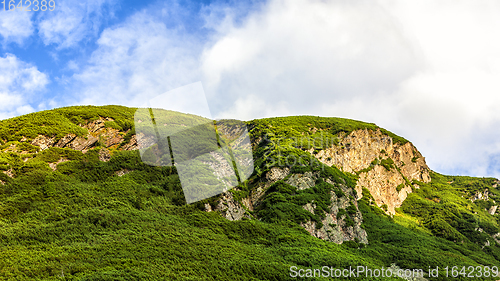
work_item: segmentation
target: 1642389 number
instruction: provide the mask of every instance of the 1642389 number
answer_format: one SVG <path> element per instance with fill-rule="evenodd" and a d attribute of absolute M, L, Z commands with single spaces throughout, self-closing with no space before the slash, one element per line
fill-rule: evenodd
<path fill-rule="evenodd" d="M 9 0 L 4 0 L 1 2 L 4 11 L 13 11 L 17 10 L 26 11 L 54 11 L 56 4 L 54 0 L 31 0 L 33 1 L 27 0 L 18 0 L 20 1 L 13 0 L 7 1 Z"/>
<path fill-rule="evenodd" d="M 451 267 L 451 268 L 447 266 L 443 269 L 445 269 L 446 277 L 452 277 L 456 278 L 459 276 L 470 278 L 493 277 L 498 277 L 499 270 L 497 266 L 491 266 L 493 267 L 485 266 L 470 266 L 466 267 L 466 266 L 461 267 L 455 266 Z"/>

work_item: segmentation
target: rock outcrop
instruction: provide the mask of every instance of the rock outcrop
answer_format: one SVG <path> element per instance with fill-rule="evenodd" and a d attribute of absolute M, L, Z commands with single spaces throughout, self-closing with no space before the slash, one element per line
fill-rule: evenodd
<path fill-rule="evenodd" d="M 340 134 L 338 142 L 323 150 L 309 149 L 310 153 L 321 162 L 329 166 L 335 166 L 345 172 L 358 174 L 358 180 L 354 189 L 338 183 L 331 183 L 342 190 L 345 195 L 339 197 L 332 191 L 330 211 L 326 213 L 319 226 L 317 221 L 308 221 L 301 224 L 312 236 L 337 243 L 353 240 L 368 244 L 365 231 L 361 226 L 363 219 L 356 202 L 362 197 L 362 189 L 367 188 L 372 195 L 376 204 L 385 209 L 388 214 L 394 214 L 412 190 L 419 187 L 415 182 L 430 182 L 429 170 L 424 158 L 411 143 L 395 143 L 392 138 L 378 130 L 376 131 L 365 129 L 352 132 L 346 135 Z M 112 149 L 135 150 L 142 146 L 147 147 L 153 140 L 141 134 L 133 135 L 127 143 L 123 144 L 126 133 L 105 125 L 112 118 L 100 118 L 81 126 L 87 130 L 87 135 L 68 134 L 58 139 L 54 137 L 41 135 L 32 140 L 21 139 L 43 150 L 53 147 L 70 148 L 85 153 L 90 149 L 100 146 L 99 160 L 109 161 Z M 236 200 L 232 192 L 228 191 L 220 196 L 216 206 L 211 206 L 209 211 L 217 211 L 230 220 L 239 220 L 245 217 L 252 217 L 251 213 L 259 206 L 270 186 L 281 179 L 301 191 L 315 186 L 320 173 L 308 172 L 291 174 L 290 168 L 285 167 L 271 169 L 255 182 L 247 197 Z M 221 125 L 217 127 L 220 133 L 228 139 L 236 142 L 244 127 Z M 314 201 L 301 206 L 313 215 L 315 211 Z M 228 177 L 228 174 L 221 173 L 216 175 L 220 178 Z M 59 162 L 50 164 L 51 169 L 56 169 Z M 233 171 L 228 165 L 227 169 L 214 169 L 218 171 Z M 129 171 L 121 171 L 116 175 L 121 176 Z M 251 145 L 255 148 L 259 140 L 255 140 Z M 350 214 L 344 211 L 349 208 Z"/>
<path fill-rule="evenodd" d="M 378 165 L 368 172 L 360 173 L 356 188 L 359 198 L 361 198 L 362 188 L 367 188 L 373 196 L 376 204 L 380 207 L 386 205 L 386 212 L 390 214 L 395 214 L 395 208 L 400 207 L 403 202 L 412 191 L 412 186 L 406 183 L 404 177 L 396 171 L 392 170 L 388 170 L 384 167 Z"/>
<path fill-rule="evenodd" d="M 103 162 L 107 162 L 111 159 L 111 155 L 109 150 L 105 148 L 103 148 L 99 150 L 99 160 Z"/>
<path fill-rule="evenodd" d="M 36 137 L 31 143 L 33 145 L 40 147 L 40 150 L 44 150 L 53 146 L 54 142 L 54 138 L 51 138 L 44 135 L 40 135 Z"/>
<path fill-rule="evenodd" d="M 495 215 L 496 212 L 498 208 L 498 205 L 494 205 L 493 207 L 492 205 L 488 211 L 489 214 L 491 215 Z"/>
<path fill-rule="evenodd" d="M 105 122 L 110 121 L 115 121 L 111 118 L 102 118 L 81 126 L 89 132 L 84 136 L 78 136 L 75 134 L 68 134 L 57 140 L 56 138 L 43 135 L 39 135 L 30 142 L 33 146 L 38 146 L 42 151 L 51 147 L 68 148 L 84 152 L 85 153 L 90 149 L 98 145 L 108 148 L 116 148 L 124 141 L 124 137 L 127 132 L 120 132 L 118 129 L 106 127 Z M 142 140 L 143 136 L 139 135 L 140 136 L 133 135 L 129 142 L 122 147 L 123 150 L 134 150 L 138 148 L 138 139 Z M 24 137 L 20 142 L 27 141 Z"/>
<path fill-rule="evenodd" d="M 354 131 L 346 136 L 341 136 L 339 143 L 314 154 L 319 161 L 330 166 L 335 166 L 346 172 L 359 174 L 359 179 L 356 186 L 357 198 L 362 198 L 362 187 L 368 188 L 378 206 L 386 205 L 388 214 L 395 214 L 395 208 L 400 207 L 402 203 L 412 191 L 412 181 L 430 182 L 430 170 L 426 164 L 425 159 L 410 142 L 404 144 L 394 143 L 392 138 L 384 134 L 379 130 L 375 131 L 366 129 Z M 413 186 L 418 189 L 418 184 Z M 309 151 L 313 153 L 313 148 Z"/>
<path fill-rule="evenodd" d="M 315 221 L 311 221 L 301 224 L 311 235 L 324 240 L 340 244 L 346 241 L 357 241 L 361 243 L 368 244 L 367 233 L 361 226 L 363 219 L 362 215 L 358 208 L 355 191 L 343 185 L 337 185 L 344 192 L 345 196 L 337 197 L 335 193 L 331 191 L 331 199 L 332 203 L 330 207 L 330 212 L 325 214 L 325 218 L 321 220 L 322 226 L 318 228 Z M 313 205 L 309 203 L 303 207 L 310 212 L 314 213 Z M 353 214 L 344 211 L 350 208 L 351 205 L 355 206 Z M 329 182 L 332 184 L 336 185 L 335 183 Z"/>
<path fill-rule="evenodd" d="M 221 197 L 215 210 L 220 212 L 222 216 L 229 220 L 238 220 L 242 219 L 246 215 L 248 218 L 249 216 L 244 208 L 240 203 L 235 200 L 231 192 L 225 192 Z"/>
<path fill-rule="evenodd" d="M 330 211 L 326 213 L 318 227 L 316 221 L 308 221 L 301 224 L 311 235 L 329 241 L 340 243 L 353 240 L 363 243 L 368 243 L 366 231 L 361 227 L 363 220 L 362 215 L 358 208 L 357 202 L 362 196 L 362 188 L 368 188 L 376 204 L 384 209 L 389 214 L 395 214 L 395 208 L 400 207 L 403 202 L 414 188 L 419 188 L 416 182 L 430 182 L 429 170 L 424 158 L 410 142 L 403 143 L 395 143 L 391 137 L 384 134 L 379 130 L 375 131 L 366 129 L 354 131 L 347 135 L 341 135 L 338 142 L 325 149 L 317 151 L 312 148 L 308 151 L 321 162 L 329 166 L 335 166 L 345 172 L 358 174 L 358 180 L 354 189 L 342 184 L 329 182 L 343 191 L 343 196 L 338 197 L 335 192 L 331 192 L 331 202 Z M 236 220 L 249 215 L 248 211 L 255 211 L 263 199 L 267 191 L 272 184 L 280 180 L 301 190 L 314 187 L 319 176 L 319 172 L 310 172 L 291 174 L 290 168 L 286 167 L 281 168 L 273 167 L 255 183 L 248 197 L 236 202 L 230 191 L 221 196 L 216 210 L 220 211 L 223 216 L 231 220 Z M 301 206 L 306 210 L 314 215 L 315 209 L 314 201 Z"/>
<path fill-rule="evenodd" d="M 367 244 L 368 243 L 366 231 L 361 227 L 362 221 L 362 215 L 358 208 L 356 197 L 357 197 L 356 191 L 341 184 L 335 183 L 327 180 L 327 182 L 341 189 L 344 195 L 339 197 L 332 190 L 331 199 L 330 212 L 325 213 L 325 218 L 321 220 L 322 226 L 318 228 L 315 221 L 308 221 L 301 224 L 311 235 L 324 240 L 339 243 L 346 241 L 356 241 Z M 253 211 L 259 206 L 267 189 L 274 183 L 280 180 L 297 188 L 297 190 L 302 190 L 314 187 L 319 176 L 319 172 L 308 172 L 301 174 L 290 174 L 290 168 L 284 168 L 272 167 L 266 174 L 260 182 L 251 190 L 250 195 L 239 202 L 234 199 L 231 191 L 224 193 L 220 198 L 217 206 L 215 210 L 220 212 L 224 217 L 230 220 L 239 220 L 245 216 L 250 217 L 248 210 Z M 314 214 L 314 201 L 303 206 L 304 209 Z M 351 209 L 351 213 L 346 212 L 347 209 Z M 350 206 L 353 205 L 354 209 Z"/>
<path fill-rule="evenodd" d="M 489 191 L 486 189 L 485 188 L 484 192 L 477 192 L 470 198 L 471 202 L 473 202 L 477 200 L 483 200 L 488 201 L 489 199 Z"/>

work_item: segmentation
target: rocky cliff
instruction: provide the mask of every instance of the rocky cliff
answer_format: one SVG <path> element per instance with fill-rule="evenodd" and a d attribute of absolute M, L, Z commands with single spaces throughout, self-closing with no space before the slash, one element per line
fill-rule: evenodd
<path fill-rule="evenodd" d="M 12 141 L 7 143 L 1 151 L 4 152 L 12 152 L 19 153 L 24 156 L 23 161 L 27 161 L 38 153 L 51 147 L 64 148 L 80 151 L 84 153 L 91 149 L 99 147 L 99 160 L 106 162 L 112 157 L 110 151 L 118 149 L 123 150 L 134 150 L 138 148 L 138 141 L 141 141 L 142 136 L 133 134 L 128 140 L 126 137 L 130 130 L 123 131 L 107 126 L 105 122 L 113 122 L 114 118 L 105 117 L 101 117 L 96 120 L 77 125 L 82 128 L 86 133 L 82 135 L 78 135 L 73 133 L 68 133 L 62 137 L 50 136 L 40 134 L 33 138 L 22 137 L 19 141 Z M 69 160 L 62 158 L 56 161 L 48 163 L 49 167 L 53 170 L 57 170 L 57 165 Z M 12 168 L 2 172 L 11 178 L 15 176 Z"/>
<path fill-rule="evenodd" d="M 366 231 L 362 227 L 362 214 L 358 209 L 356 191 L 343 184 L 338 184 L 327 179 L 327 182 L 338 188 L 341 192 L 330 192 L 330 198 L 331 204 L 320 224 L 311 220 L 307 220 L 301 224 L 310 234 L 321 239 L 337 243 L 341 243 L 345 241 L 356 241 L 367 244 L 368 243 Z M 225 217 L 230 220 L 239 220 L 246 216 L 251 217 L 251 213 L 259 207 L 268 189 L 275 183 L 281 180 L 299 190 L 303 190 L 311 188 L 315 186 L 317 181 L 320 177 L 319 172 L 292 173 L 290 168 L 281 168 L 275 167 L 270 169 L 266 174 L 255 186 L 251 191 L 249 196 L 239 201 L 235 200 L 231 191 L 222 195 L 215 210 L 220 212 Z M 308 212 L 315 214 L 316 207 L 314 201 L 301 206 Z"/>
<path fill-rule="evenodd" d="M 358 174 L 359 178 L 356 187 L 358 198 L 362 198 L 362 187 L 367 188 L 374 198 L 378 207 L 386 205 L 387 213 L 394 214 L 395 208 L 399 208 L 413 188 L 419 188 L 413 181 L 430 182 L 429 169 L 424 158 L 410 142 L 403 144 L 394 142 L 392 138 L 384 134 L 380 130 L 374 131 L 366 129 L 354 131 L 347 135 L 341 135 L 338 144 L 314 154 L 319 161 L 330 166 L 334 165 L 346 172 Z"/>
<path fill-rule="evenodd" d="M 337 243 L 354 240 L 364 243 L 368 243 L 365 230 L 361 227 L 363 221 L 362 214 L 358 209 L 357 202 L 362 196 L 362 189 L 366 188 L 370 191 L 376 204 L 389 214 L 393 215 L 413 189 L 419 188 L 418 182 L 430 182 L 430 170 L 426 164 L 425 159 L 410 142 L 402 143 L 396 142 L 389 136 L 378 130 L 363 129 L 354 131 L 348 134 L 340 134 L 338 142 L 318 151 L 313 148 L 306 150 L 322 163 L 330 166 L 334 166 L 345 172 L 356 174 L 358 178 L 354 189 L 342 184 L 326 181 L 340 188 L 342 193 L 331 192 L 331 205 L 318 227 L 317 222 L 310 220 L 300 224 L 312 235 L 319 238 Z M 276 182 L 280 180 L 300 190 L 312 188 L 320 177 L 319 172 L 293 173 L 289 167 L 279 168 L 274 166 L 252 187 L 248 197 L 238 201 L 232 196 L 231 191 L 221 196 L 216 210 L 229 220 L 237 220 L 250 215 L 257 208 L 265 196 L 267 190 Z M 308 203 L 303 205 L 304 209 L 314 214 L 315 203 Z M 258 139 L 253 142 L 255 148 L 260 143 L 263 139 Z M 350 213 L 345 212 L 349 208 Z"/>
<path fill-rule="evenodd" d="M 389 214 L 393 214 L 414 188 L 418 188 L 418 182 L 430 182 L 429 170 L 424 158 L 410 142 L 403 143 L 397 142 L 379 130 L 364 129 L 338 134 L 338 142 L 318 151 L 312 148 L 306 151 L 322 163 L 329 166 L 334 166 L 345 172 L 357 175 L 358 179 L 353 187 L 321 177 L 320 173 L 311 171 L 302 173 L 292 172 L 292 167 L 274 167 L 252 181 L 248 194 L 242 198 L 233 194 L 238 188 L 220 195 L 215 205 L 205 204 L 207 211 L 217 211 L 228 220 L 239 220 L 245 217 L 258 217 L 256 210 L 264 199 L 269 188 L 278 181 L 282 181 L 299 191 L 313 188 L 320 179 L 332 185 L 338 192 L 330 191 L 329 200 L 330 204 L 326 212 L 318 210 L 315 202 L 307 202 L 301 206 L 304 210 L 321 218 L 317 220 L 308 219 L 300 223 L 312 236 L 337 243 L 354 240 L 364 243 L 368 243 L 365 231 L 362 227 L 363 218 L 356 201 L 362 197 L 362 189 L 367 188 L 373 196 L 375 203 Z M 24 149 L 21 143 L 28 143 L 40 151 L 51 147 L 68 148 L 84 152 L 96 147 L 100 147 L 100 161 L 108 161 L 111 156 L 110 151 L 117 149 L 126 150 L 136 150 L 140 141 L 148 141 L 140 134 L 126 138 L 128 131 L 121 131 L 106 124 L 115 120 L 108 117 L 101 117 L 96 120 L 79 125 L 88 133 L 81 135 L 69 133 L 61 137 L 39 135 L 32 139 L 23 138 L 17 144 L 13 143 L 7 150 L 20 152 Z M 235 129 L 230 126 L 220 126 L 219 131 L 230 140 L 233 135 L 240 135 L 241 128 Z M 262 138 L 252 140 L 253 149 L 261 145 Z M 61 159 L 49 165 L 55 171 L 58 164 L 67 160 Z M 11 170 L 3 171 L 12 177 Z"/>
<path fill-rule="evenodd" d="M 57 140 L 56 137 L 50 137 L 43 135 L 39 135 L 31 141 L 32 145 L 38 146 L 40 150 L 44 150 L 50 147 L 68 148 L 85 152 L 99 144 L 108 148 L 117 148 L 124 140 L 124 136 L 130 131 L 121 132 L 117 129 L 106 126 L 106 122 L 115 121 L 111 118 L 107 118 L 100 117 L 99 119 L 85 124 L 80 124 L 81 127 L 87 130 L 87 134 L 84 136 L 78 136 L 75 134 L 68 134 Z M 137 136 L 133 135 L 129 142 L 122 147 L 123 150 L 132 150 L 137 149 Z M 26 141 L 23 138 L 21 142 Z"/>

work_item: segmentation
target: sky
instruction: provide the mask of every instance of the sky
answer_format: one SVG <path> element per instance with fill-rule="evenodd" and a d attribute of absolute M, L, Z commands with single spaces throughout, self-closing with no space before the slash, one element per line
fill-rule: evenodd
<path fill-rule="evenodd" d="M 107 105 L 143 106 L 144 102 L 173 89 L 201 81 L 213 117 L 246 120 L 273 116 L 308 115 L 342 117 L 374 123 L 410 140 L 425 157 L 430 168 L 442 174 L 500 177 L 500 2 L 495 0 L 474 1 L 470 0 L 354 0 L 318 1 L 314 0 L 210 1 L 162 1 L 100 0 L 78 1 L 53 0 L 54 11 L 25 11 L 20 9 L 0 11 L 0 120 L 32 112 L 72 105 Z"/>

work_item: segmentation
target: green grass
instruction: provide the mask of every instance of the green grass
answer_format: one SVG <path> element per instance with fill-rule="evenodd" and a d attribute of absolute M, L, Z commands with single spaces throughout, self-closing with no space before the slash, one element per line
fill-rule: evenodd
<path fill-rule="evenodd" d="M 321 177 L 313 187 L 303 190 L 299 190 L 283 181 L 278 181 L 272 185 L 266 192 L 265 198 L 262 202 L 257 210 L 257 216 L 263 221 L 270 222 L 289 221 L 297 223 L 303 223 L 310 220 L 316 222 L 316 227 L 319 228 L 323 227 L 321 220 L 325 218 L 325 213 L 330 212 L 331 198 L 331 191 L 340 189 L 333 185 L 325 182 Z M 315 203 L 314 214 L 301 207 L 309 203 Z M 339 179 L 336 179 L 338 183 L 341 183 Z"/>
<path fill-rule="evenodd" d="M 354 241 L 340 245 L 314 238 L 299 226 L 301 205 L 313 201 L 317 204 L 315 215 L 326 211 L 329 204 L 328 194 L 334 187 L 319 180 L 316 187 L 300 191 L 280 181 L 269 189 L 262 209 L 255 214 L 261 221 L 253 219 L 234 222 L 224 219 L 218 214 L 201 211 L 205 202 L 184 206 L 183 195 L 175 169 L 168 167 L 150 167 L 140 162 L 137 151 L 115 153 L 110 162 L 98 162 L 97 150 L 71 155 L 67 149 L 44 152 L 32 162 L 54 161 L 53 153 L 74 159 L 59 165 L 58 172 L 43 168 L 21 169 L 17 177 L 0 188 L 0 248 L 0 278 L 16 280 L 60 280 L 63 273 L 66 280 L 184 280 L 188 279 L 197 280 L 288 280 L 290 265 L 302 268 L 318 268 L 322 266 L 341 268 L 357 265 L 379 268 L 394 263 L 403 268 L 424 268 L 451 265 L 498 265 L 497 246 L 481 248 L 471 240 L 458 243 L 439 237 L 428 224 L 419 225 L 420 220 L 406 214 L 406 225 L 385 215 L 379 208 L 369 202 L 370 195 L 365 192 L 363 199 L 358 202 L 364 218 L 363 226 L 368 232 L 369 244 L 361 246 Z M 343 184 L 352 178 L 336 170 L 321 174 Z M 113 174 L 123 168 L 133 172 L 120 177 Z M 346 215 L 346 224 L 352 211 L 349 207 L 338 212 Z M 422 195 L 428 192 L 423 184 Z M 303 217 L 314 220 L 319 218 Z"/>
<path fill-rule="evenodd" d="M 483 265 L 498 266 L 499 262 L 498 257 L 493 256 L 487 251 L 482 251 L 480 247 L 473 243 L 456 243 L 433 235 L 419 227 L 406 223 L 406 228 L 399 219 L 393 219 L 382 214 L 378 215 L 377 207 L 369 204 L 367 200 L 363 199 L 358 201 L 358 205 L 363 214 L 364 222 L 363 224 L 368 233 L 369 245 L 359 250 L 359 253 L 368 256 L 382 260 L 385 264 L 395 263 L 402 268 L 421 269 L 425 271 L 429 268 L 440 268 L 440 278 L 430 280 L 451 280 L 443 276 L 445 266 L 456 266 L 463 267 Z M 453 280 L 468 280 L 470 279 L 461 277 Z M 493 277 L 489 280 L 495 280 Z"/>
<path fill-rule="evenodd" d="M 500 232 L 498 225 L 498 215 L 492 216 L 488 214 L 485 208 L 494 204 L 491 200 L 498 199 L 500 192 L 492 186 L 495 180 L 491 178 L 478 178 L 454 176 L 446 176 L 435 173 L 431 173 L 432 182 L 427 184 L 419 183 L 420 187 L 416 192 L 409 195 L 401 208 L 404 212 L 421 219 L 426 227 L 430 230 L 437 236 L 453 241 L 473 242 L 482 246 L 489 240 L 493 246 L 497 243 L 489 236 Z M 469 200 L 476 192 L 483 192 L 488 189 L 490 196 L 490 201 L 486 202 L 482 200 L 478 200 L 473 203 Z M 485 230 L 484 232 L 476 231 L 477 227 Z M 499 250 L 494 247 L 490 250 L 497 252 Z"/>
<path fill-rule="evenodd" d="M 492 187 L 495 179 L 452 176 L 431 173 L 432 183 L 415 182 L 421 187 L 411 193 L 393 218 L 372 202 L 373 198 L 365 188 L 358 206 L 363 215 L 363 227 L 368 233 L 368 246 L 353 240 L 340 245 L 313 237 L 298 224 L 307 220 L 320 222 L 331 203 L 331 191 L 338 197 L 347 196 L 338 185 L 354 188 L 358 176 L 321 164 L 305 150 L 319 150 L 338 141 L 338 136 L 359 129 L 378 129 L 377 125 L 346 119 L 305 116 L 272 118 L 247 122 L 252 138 L 261 142 L 254 146 L 255 171 L 251 178 L 231 191 L 237 200 L 248 197 L 270 167 L 285 167 L 286 160 L 295 157 L 303 162 L 290 168 L 292 174 L 313 173 L 320 177 L 312 188 L 299 190 L 280 180 L 267 190 L 261 204 L 252 214 L 252 219 L 230 222 L 215 212 L 203 212 L 205 202 L 215 207 L 217 198 L 211 198 L 187 206 L 175 167 L 153 167 L 142 163 L 138 151 L 113 150 L 110 162 L 99 162 L 99 147 L 84 153 L 67 149 L 51 148 L 41 152 L 24 142 L 19 142 L 23 136 L 31 139 L 39 134 L 61 137 L 68 133 L 87 134 L 79 125 L 103 117 L 110 117 L 116 121 L 104 123 L 108 127 L 128 131 L 126 138 L 130 139 L 134 132 L 132 124 L 135 109 L 116 106 L 62 108 L 0 121 L 1 149 L 8 149 L 13 145 L 28 153 L 0 152 L 0 209 L 0 280 L 305 280 L 289 277 L 291 265 L 305 269 L 326 266 L 341 268 L 360 265 L 375 269 L 395 264 L 403 268 L 420 268 L 426 271 L 428 267 L 500 265 L 500 249 L 490 236 L 499 231 L 499 215 L 491 216 L 486 210 L 500 200 L 498 189 Z M 352 216 L 357 209 L 352 204 L 339 211 L 347 225 L 354 224 Z M 489 199 L 472 202 L 467 199 L 488 188 Z M 389 170 L 394 168 L 392 161 L 379 159 L 369 167 L 381 165 Z M 180 126 L 185 124 L 187 116 L 167 115 Z M 304 210 L 302 205 L 315 202 L 314 214 Z M 400 144 L 407 141 L 381 129 Z M 54 172 L 48 164 L 66 160 L 58 165 Z M 195 153 L 189 143 L 185 142 L 186 152 Z M 1 171 L 12 171 L 13 179 Z M 115 174 L 120 171 L 129 172 L 120 177 Z M 227 127 L 237 121 L 225 120 Z M 323 277 L 309 280 L 332 280 Z M 437 280 L 449 280 L 442 275 Z M 193 124 L 200 120 L 193 117 Z M 490 246 L 483 245 L 490 240 Z"/>
<path fill-rule="evenodd" d="M 31 140 L 40 135 L 44 135 L 50 137 L 55 137 L 56 141 L 68 134 L 75 134 L 79 136 L 84 136 L 89 132 L 81 126 L 102 118 L 111 118 L 115 121 L 105 121 L 105 127 L 117 129 L 122 132 L 130 132 L 126 136 L 127 141 L 134 133 L 134 115 L 138 109 L 114 105 L 107 106 L 78 106 L 66 107 L 33 113 L 0 121 L 0 139 L 4 145 L 7 141 L 20 141 L 24 136 L 27 140 Z M 198 116 L 171 111 L 161 110 L 157 110 L 158 116 L 154 116 L 162 129 L 162 124 L 167 123 L 172 124 L 167 128 L 172 128 L 186 125 L 199 124 L 201 120 L 208 120 Z M 144 111 L 148 117 L 149 119 L 149 111 Z M 139 123 L 145 125 L 147 122 Z"/>
<path fill-rule="evenodd" d="M 341 268 L 351 265 L 364 265 L 377 268 L 385 265 L 377 260 L 354 253 L 350 247 L 327 242 L 312 237 L 296 223 L 288 220 L 277 220 L 272 223 L 250 220 L 231 222 L 214 213 L 201 212 L 204 202 L 184 206 L 182 191 L 174 167 L 150 167 L 140 162 L 137 151 L 115 153 L 110 162 L 98 162 L 96 149 L 84 154 L 72 154 L 62 148 L 40 154 L 38 160 L 54 161 L 53 154 L 64 155 L 74 160 L 59 164 L 58 170 L 42 169 L 20 170 L 18 176 L 0 187 L 0 279 L 5 280 L 255 280 L 288 280 L 290 266 L 309 267 L 333 266 Z M 113 174 L 122 168 L 133 171 L 121 177 Z M 303 197 L 319 195 L 312 193 L 303 193 Z M 294 199 L 307 201 L 307 197 Z"/>
<path fill-rule="evenodd" d="M 278 117 L 253 120 L 248 122 L 248 125 L 255 134 L 260 136 L 271 133 L 277 137 L 295 138 L 299 139 L 304 136 L 303 133 L 311 137 L 311 139 L 317 138 L 321 144 L 321 137 L 328 138 L 330 142 L 334 141 L 336 136 L 340 133 L 348 134 L 356 130 L 367 129 L 375 131 L 379 129 L 383 133 L 391 137 L 395 143 L 405 144 L 409 141 L 395 134 L 377 126 L 373 123 L 369 123 L 343 118 L 327 117 L 305 116 L 292 116 L 288 117 Z M 323 143 L 327 144 L 329 143 L 323 140 Z M 313 133 L 314 127 L 317 131 Z"/>
<path fill-rule="evenodd" d="M 136 109 L 119 106 L 104 106 L 100 107 L 94 106 L 74 106 L 39 112 L 29 114 L 0 121 L 0 138 L 4 141 L 20 141 L 24 136 L 29 140 L 33 139 L 39 135 L 43 135 L 56 138 L 57 140 L 70 133 L 83 136 L 88 132 L 79 126 L 96 120 L 100 117 L 109 117 L 115 119 L 113 127 L 118 128 L 123 131 L 130 129 L 133 125 L 133 116 Z"/>

